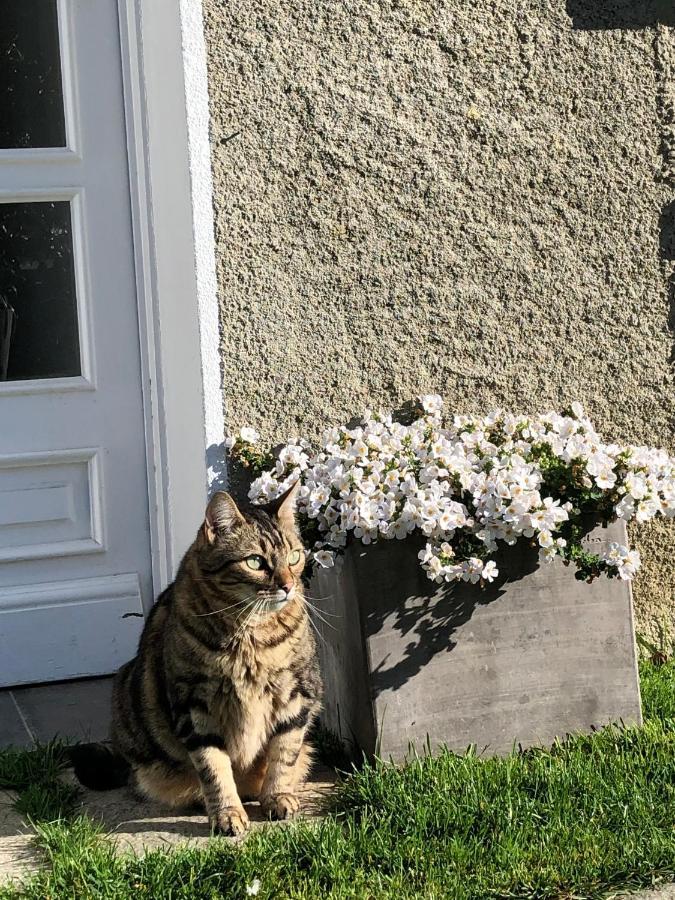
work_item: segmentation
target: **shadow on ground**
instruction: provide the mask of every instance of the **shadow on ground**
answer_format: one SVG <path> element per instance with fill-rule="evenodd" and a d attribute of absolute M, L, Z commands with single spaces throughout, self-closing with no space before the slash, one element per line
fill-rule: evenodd
<path fill-rule="evenodd" d="M 130 850 L 138 854 L 152 849 L 173 847 L 180 845 L 202 845 L 212 837 L 204 812 L 194 808 L 183 811 L 173 811 L 160 804 L 139 799 L 127 787 L 118 790 L 99 792 L 82 789 L 81 810 L 104 828 L 120 849 Z M 335 772 L 318 766 L 301 792 L 302 815 L 311 818 L 320 815 L 323 802 L 335 783 Z M 257 802 L 243 804 L 254 828 L 269 823 L 263 815 Z M 67 780 L 77 783 L 73 772 L 67 772 Z"/>

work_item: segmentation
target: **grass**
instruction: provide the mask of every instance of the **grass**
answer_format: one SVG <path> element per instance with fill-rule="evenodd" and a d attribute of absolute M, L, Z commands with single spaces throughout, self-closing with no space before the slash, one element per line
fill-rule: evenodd
<path fill-rule="evenodd" d="M 11 789 L 20 793 L 15 807 L 22 815 L 35 822 L 48 821 L 63 818 L 73 811 L 78 794 L 77 787 L 62 782 L 59 778 L 61 772 L 68 763 L 66 747 L 59 742 L 53 742 L 29 752 L 12 748 L 0 751 L 0 789 Z"/>
<path fill-rule="evenodd" d="M 649 661 L 643 661 L 640 665 L 640 680 L 643 715 L 646 722 L 653 721 L 660 722 L 666 727 L 675 728 L 675 657 L 670 662 L 659 666 L 652 665 Z"/>
<path fill-rule="evenodd" d="M 0 754 L 0 785 L 18 787 L 23 808 L 32 815 L 49 865 L 24 885 L 0 889 L 1 899 L 58 900 L 69 898 L 181 898 L 244 898 L 256 878 L 260 879 L 259 898 L 453 898 L 594 898 L 614 896 L 621 891 L 675 879 L 675 661 L 658 667 L 645 662 L 641 669 L 645 724 L 643 728 L 608 728 L 589 736 L 577 736 L 548 750 L 531 750 L 500 759 L 480 759 L 471 753 L 460 756 L 448 752 L 412 759 L 404 769 L 378 762 L 346 777 L 331 800 L 331 811 L 321 822 L 258 830 L 239 846 L 215 839 L 207 848 L 151 853 L 140 859 L 116 853 L 91 821 L 73 813 L 73 799 L 56 788 L 56 774 L 64 759 L 62 747 L 41 748 L 36 754 Z"/>

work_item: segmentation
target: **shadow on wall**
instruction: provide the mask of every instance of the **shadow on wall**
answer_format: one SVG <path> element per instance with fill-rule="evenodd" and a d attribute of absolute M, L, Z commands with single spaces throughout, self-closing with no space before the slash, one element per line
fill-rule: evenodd
<path fill-rule="evenodd" d="M 206 450 L 206 459 L 209 482 L 209 497 L 219 490 L 227 490 L 229 482 L 228 476 L 227 457 L 227 451 L 223 442 L 218 444 L 211 444 Z"/>
<path fill-rule="evenodd" d="M 639 29 L 658 25 L 675 26 L 675 0 L 566 0 L 566 9 L 575 29 L 588 30 Z M 675 263 L 675 200 L 663 209 L 660 220 L 660 258 L 663 263 Z M 668 285 L 668 329 L 675 335 L 675 275 L 671 275 Z M 675 362 L 675 343 L 671 354 L 670 363 Z M 662 153 L 668 154 L 668 146 L 663 146 Z"/>
<path fill-rule="evenodd" d="M 671 201 L 663 210 L 660 219 L 659 227 L 660 237 L 660 254 L 663 262 L 675 262 L 675 201 Z"/>
<path fill-rule="evenodd" d="M 239 461 L 230 459 L 224 442 L 211 444 L 206 450 L 206 458 L 209 486 L 208 494 L 210 498 L 216 491 L 227 491 L 234 497 L 237 502 L 244 505 L 248 503 L 248 492 L 253 479 L 250 470 L 244 468 Z"/>
<path fill-rule="evenodd" d="M 660 219 L 660 255 L 663 263 L 675 263 L 675 201 L 671 201 L 663 210 Z M 669 308 L 668 327 L 675 336 L 675 275 L 670 277 L 669 288 Z M 669 361 L 675 362 L 675 344 Z"/>
<path fill-rule="evenodd" d="M 587 30 L 628 29 L 638 29 L 659 24 L 675 26 L 675 0 L 566 0 L 567 12 L 571 19 L 575 28 Z"/>
<path fill-rule="evenodd" d="M 394 658 L 389 654 L 374 666 L 371 675 L 371 689 L 375 698 L 384 691 L 396 691 L 413 678 L 439 654 L 451 652 L 457 645 L 456 637 L 464 625 L 470 621 L 478 607 L 492 603 L 504 595 L 506 584 L 519 581 L 535 572 L 539 567 L 538 552 L 530 547 L 527 541 L 520 541 L 517 548 L 500 549 L 496 557 L 500 574 L 494 582 L 483 587 L 465 582 L 439 586 L 428 580 L 417 564 L 417 543 L 409 540 L 404 548 L 393 541 L 380 544 L 357 556 L 356 564 L 361 583 L 370 582 L 378 587 L 364 594 L 363 625 L 368 640 L 389 630 L 399 633 L 407 642 L 404 648 L 395 650 Z M 401 587 L 407 596 L 404 602 L 392 603 L 392 597 L 400 596 Z M 403 565 L 395 561 L 410 554 Z"/>

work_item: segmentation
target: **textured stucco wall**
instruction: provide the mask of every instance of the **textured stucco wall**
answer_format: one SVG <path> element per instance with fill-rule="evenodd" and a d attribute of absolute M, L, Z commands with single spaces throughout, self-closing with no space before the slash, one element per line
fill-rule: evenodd
<path fill-rule="evenodd" d="M 439 391 L 457 411 L 483 411 L 495 405 L 533 412 L 580 399 L 608 436 L 674 448 L 669 281 L 673 276 L 672 222 L 663 212 L 675 198 L 672 86 L 675 36 L 663 3 L 532 0 L 470 0 L 347 0 L 315 4 L 314 0 L 203 0 L 208 54 L 226 420 L 231 428 L 252 424 L 274 442 L 294 433 L 314 435 L 327 423 L 346 420 L 365 407 L 392 408 L 422 391 Z M 673 613 L 675 530 L 670 523 L 641 530 L 645 568 L 635 588 L 639 627 L 653 632 L 660 616 Z"/>

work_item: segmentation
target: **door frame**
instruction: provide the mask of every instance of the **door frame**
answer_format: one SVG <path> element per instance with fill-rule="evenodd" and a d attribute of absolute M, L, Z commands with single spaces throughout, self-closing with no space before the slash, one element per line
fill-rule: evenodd
<path fill-rule="evenodd" d="M 224 428 L 209 131 L 208 81 L 201 0 L 118 0 L 138 307 L 150 521 L 153 586 L 155 596 L 170 582 L 201 521 L 210 487 L 224 486 Z"/>

